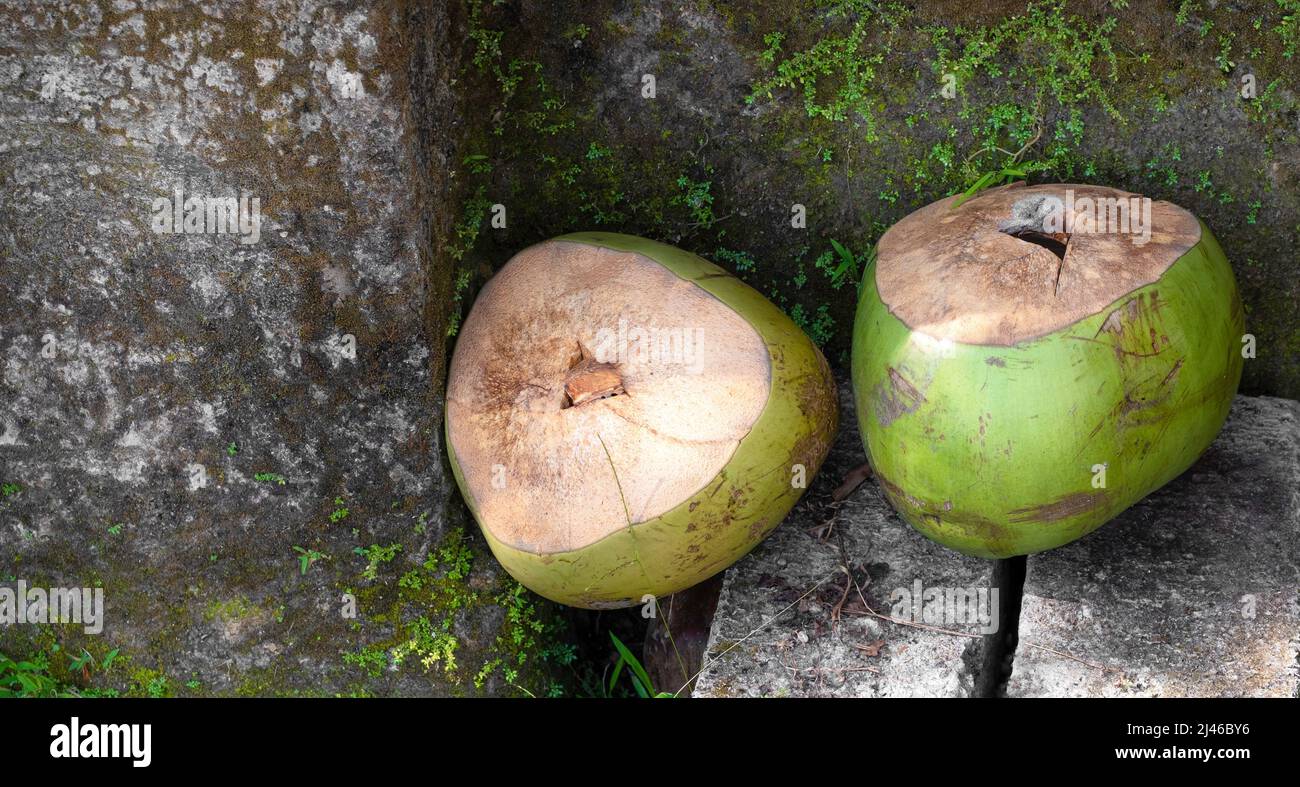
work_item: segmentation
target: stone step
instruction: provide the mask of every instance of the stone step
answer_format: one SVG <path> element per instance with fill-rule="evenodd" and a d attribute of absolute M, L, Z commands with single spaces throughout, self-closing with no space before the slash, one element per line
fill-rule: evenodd
<path fill-rule="evenodd" d="M 910 594 L 919 580 L 925 588 L 989 588 L 993 562 L 960 555 L 924 538 L 899 518 L 870 479 L 839 504 L 832 501 L 832 492 L 865 458 L 848 385 L 841 385 L 841 431 L 825 464 L 803 499 L 770 538 L 727 571 L 694 696 L 960 696 L 973 692 L 983 651 L 978 627 L 937 623 L 931 628 L 920 615 L 915 626 L 884 621 L 892 611 L 891 592 L 905 588 Z M 853 570 L 852 580 L 842 567 L 847 563 Z"/>
<path fill-rule="evenodd" d="M 1178 695 L 1295 696 L 1300 618 L 1297 601 L 1300 530 L 1300 402 L 1266 397 L 1238 397 L 1222 435 L 1191 470 L 1096 532 L 1068 546 L 1029 558 L 1012 675 L 1006 690 L 1009 696 Z M 963 556 L 923 538 L 898 517 L 871 479 L 838 504 L 831 491 L 865 459 L 847 385 L 841 390 L 842 429 L 829 459 L 808 493 L 775 534 L 726 573 L 694 696 L 970 696 L 991 688 L 984 634 L 998 617 L 972 604 L 964 617 L 950 604 L 935 604 L 933 594 L 966 592 L 1013 607 L 1018 588 L 994 588 L 994 562 Z M 920 585 L 923 604 L 905 604 Z"/>
<path fill-rule="evenodd" d="M 1226 426 L 1209 450 L 1188 472 L 1089 536 L 1069 545 L 1029 557 L 1014 670 L 1007 688 L 1008 696 L 1291 696 L 1297 695 L 1297 649 L 1300 633 L 1300 403 L 1285 398 L 1237 397 Z"/>

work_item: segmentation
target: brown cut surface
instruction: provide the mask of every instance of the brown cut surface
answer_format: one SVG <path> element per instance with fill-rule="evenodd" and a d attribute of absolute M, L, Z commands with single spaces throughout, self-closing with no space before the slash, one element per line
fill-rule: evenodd
<path fill-rule="evenodd" d="M 462 329 L 448 375 L 448 436 L 483 525 L 500 541 L 543 555 L 582 548 L 623 527 L 659 516 L 696 493 L 725 466 L 766 405 L 771 381 L 770 357 L 762 338 L 751 325 L 712 295 L 645 256 L 565 241 L 549 241 L 521 251 L 485 286 Z"/>
<path fill-rule="evenodd" d="M 1192 214 L 1170 202 L 1150 202 L 1150 237 L 1145 243 L 1134 243 L 1141 233 L 1105 231 L 1075 231 L 1067 236 L 1025 232 L 1019 237 L 999 227 L 1028 224 L 1024 214 L 1038 197 L 1050 196 L 1065 201 L 1067 190 L 1072 190 L 1075 199 L 1136 198 L 1141 196 L 1110 188 L 1076 184 L 1014 185 L 984 191 L 954 208 L 955 197 L 940 200 L 910 214 L 884 234 L 878 246 L 876 284 L 884 305 L 909 327 L 938 339 L 970 344 L 1009 346 L 1048 334 L 1095 314 L 1125 294 L 1155 281 L 1200 239 L 1200 224 Z M 1064 242 L 1063 259 L 1049 248 Z M 1113 226 L 1107 220 L 1098 230 Z"/>

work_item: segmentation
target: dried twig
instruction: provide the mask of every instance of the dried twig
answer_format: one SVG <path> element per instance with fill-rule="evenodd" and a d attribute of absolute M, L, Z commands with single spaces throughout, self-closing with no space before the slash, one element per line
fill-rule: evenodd
<path fill-rule="evenodd" d="M 796 606 L 835 575 L 831 574 L 819 581 L 788 605 L 777 613 L 773 617 L 757 626 L 712 659 L 706 659 L 699 670 L 674 693 L 675 696 L 680 694 L 690 683 L 713 664 L 720 660 L 729 652 L 745 642 L 751 637 L 769 626 L 791 609 Z"/>
<path fill-rule="evenodd" d="M 846 575 L 845 585 L 842 593 L 839 599 L 833 607 L 831 611 L 831 618 L 832 622 L 838 622 L 841 618 L 841 614 L 845 601 L 848 597 L 849 591 L 854 583 L 852 576 L 846 566 L 841 566 Z"/>
<path fill-rule="evenodd" d="M 847 472 L 840 486 L 832 492 L 832 499 L 836 502 L 842 501 L 858 488 L 872 473 L 870 463 L 865 463 Z"/>
<path fill-rule="evenodd" d="M 1024 645 L 1038 649 L 1066 659 L 1072 660 L 1090 667 L 1106 672 L 1120 672 L 1119 668 L 1110 667 L 1083 659 L 1074 655 L 1033 643 L 1023 642 Z"/>

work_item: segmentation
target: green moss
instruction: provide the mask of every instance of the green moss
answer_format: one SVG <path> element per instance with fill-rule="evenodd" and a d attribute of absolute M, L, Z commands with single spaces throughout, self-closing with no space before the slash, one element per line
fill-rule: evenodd
<path fill-rule="evenodd" d="M 1014 160 L 1037 181 L 1106 183 L 1183 204 L 1211 224 L 1229 251 L 1267 244 L 1256 271 L 1237 270 L 1245 301 L 1261 302 L 1279 287 L 1295 297 L 1287 232 L 1245 233 L 1269 220 L 1259 204 L 1291 217 L 1300 210 L 1296 195 L 1276 193 L 1278 153 L 1300 144 L 1296 127 L 1295 0 L 1282 0 L 1251 13 L 1195 2 L 1157 12 L 1120 3 L 1091 7 L 1036 0 L 1012 15 L 975 7 L 938 9 L 852 0 L 751 3 L 742 10 L 706 2 L 695 10 L 724 26 L 723 41 L 709 37 L 714 27 L 670 12 L 649 16 L 633 7 L 601 20 L 579 4 L 561 4 L 562 29 L 537 21 L 519 27 L 505 10 L 486 0 L 465 0 L 479 46 L 461 74 L 469 105 L 491 107 L 468 147 L 492 166 L 489 171 L 463 173 L 468 193 L 508 205 L 511 220 L 504 232 L 470 220 L 478 230 L 461 248 L 463 305 L 497 265 L 527 244 L 565 233 L 606 227 L 708 253 L 779 303 L 836 358 L 848 349 L 853 297 L 826 268 L 808 266 L 807 246 L 821 254 L 833 237 L 859 252 L 870 248 L 887 227 L 917 207 L 964 189 L 980 175 Z M 1247 72 L 1258 82 L 1258 96 L 1239 101 L 1256 144 L 1223 139 L 1215 151 L 1202 109 L 1216 96 L 1234 95 Z M 641 101 L 635 82 L 611 70 L 627 47 L 659 54 L 659 98 Z M 1300 372 L 1272 360 L 1247 366 L 1245 389 L 1300 396 Z M 1294 317 L 1258 308 L 1252 327 L 1265 345 L 1281 346 L 1295 330 Z M 576 23 L 590 28 L 577 54 L 552 41 Z M 794 202 L 807 207 L 808 230 L 792 231 L 788 219 Z M 748 79 L 749 91 L 729 94 L 725 85 Z M 473 220 L 479 208 L 467 202 L 461 218 Z M 719 62 L 728 63 L 728 82 L 717 78 Z M 674 44 L 690 33 L 692 48 Z"/>
<path fill-rule="evenodd" d="M 139 668 L 131 672 L 130 682 L 126 696 L 135 697 L 162 698 L 174 696 L 174 690 L 169 679 L 160 669 Z"/>
<path fill-rule="evenodd" d="M 418 566 L 410 566 L 393 579 L 385 575 L 369 579 L 363 570 L 353 591 L 359 603 L 358 626 L 363 631 L 364 643 L 341 655 L 342 664 L 373 680 L 390 675 L 410 674 L 435 676 L 457 694 L 482 692 L 495 677 L 522 694 L 553 693 L 565 690 L 563 672 L 573 664 L 573 648 L 563 643 L 564 626 L 545 603 L 508 578 L 496 572 L 482 542 L 469 536 L 462 528 L 452 528 L 438 544 L 431 546 Z"/>
<path fill-rule="evenodd" d="M 760 63 L 774 66 L 775 74 L 760 80 L 744 100 L 751 104 L 760 96 L 771 99 L 777 90 L 793 90 L 801 95 L 804 110 L 809 118 L 843 122 L 852 119 L 859 122 L 864 140 L 869 143 L 879 141 L 877 115 L 879 101 L 874 86 L 877 81 L 877 69 L 885 60 L 884 49 L 864 46 L 873 35 L 890 35 L 898 33 L 900 21 L 910 13 L 898 4 L 890 4 L 888 12 L 878 15 L 871 13 L 874 3 L 850 1 L 832 3 L 825 14 L 831 23 L 848 17 L 847 30 L 824 35 L 805 50 L 781 57 L 781 46 L 786 34 L 780 31 L 769 32 L 763 39 L 765 47 L 759 58 Z"/>
<path fill-rule="evenodd" d="M 242 619 L 252 613 L 255 608 L 244 596 L 224 601 L 213 600 L 205 607 L 204 619 L 209 621 L 218 620 L 229 621 Z"/>

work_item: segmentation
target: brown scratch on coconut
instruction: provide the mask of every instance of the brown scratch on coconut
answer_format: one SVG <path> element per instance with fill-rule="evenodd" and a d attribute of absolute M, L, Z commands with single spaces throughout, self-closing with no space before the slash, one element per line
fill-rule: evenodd
<path fill-rule="evenodd" d="M 903 415 L 913 413 L 926 400 L 922 392 L 898 372 L 894 367 L 890 366 L 887 370 L 888 376 L 888 385 L 882 384 L 876 386 L 875 393 L 877 419 L 882 427 L 886 427 Z"/>
<path fill-rule="evenodd" d="M 1104 504 L 1107 496 L 1101 492 L 1079 492 L 1064 496 L 1050 503 L 1012 510 L 1008 513 L 1009 521 L 1019 523 L 1040 521 L 1046 523 L 1055 522 L 1085 513 Z"/>

